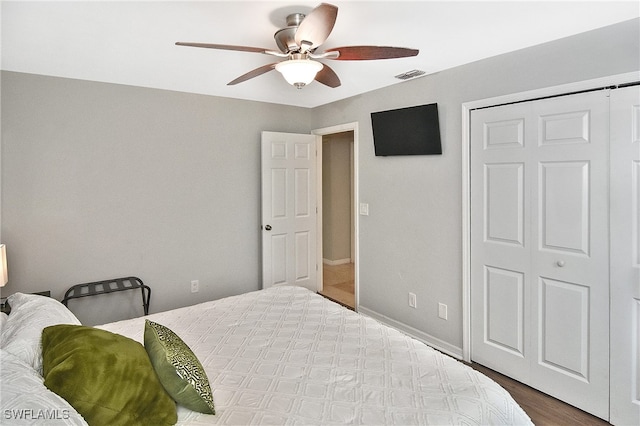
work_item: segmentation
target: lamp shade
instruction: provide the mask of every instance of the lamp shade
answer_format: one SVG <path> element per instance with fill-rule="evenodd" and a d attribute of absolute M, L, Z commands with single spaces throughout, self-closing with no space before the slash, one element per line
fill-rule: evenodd
<path fill-rule="evenodd" d="M 6 247 L 3 243 L 0 246 L 0 260 L 1 264 L 0 265 L 1 271 L 0 280 L 1 278 L 0 285 L 1 286 L 3 286 L 7 284 L 8 280 L 8 272 L 6 256 Z"/>
<path fill-rule="evenodd" d="M 316 75 L 323 67 L 322 63 L 306 59 L 293 59 L 281 62 L 275 65 L 276 70 L 280 72 L 288 83 L 298 88 L 300 88 L 310 83 L 314 80 Z"/>

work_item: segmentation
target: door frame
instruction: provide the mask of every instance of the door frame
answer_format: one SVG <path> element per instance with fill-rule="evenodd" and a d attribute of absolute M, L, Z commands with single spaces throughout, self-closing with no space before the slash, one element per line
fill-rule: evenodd
<path fill-rule="evenodd" d="M 359 219 L 357 206 L 359 198 L 359 175 L 358 168 L 359 145 L 358 122 L 352 122 L 313 130 L 312 129 L 311 134 L 319 136 L 323 136 L 338 133 L 353 131 L 353 157 L 352 161 L 353 171 L 353 195 L 352 218 L 354 225 L 354 271 L 355 311 L 358 311 L 359 301 Z M 323 261 L 323 254 L 322 249 L 323 245 L 322 236 L 323 223 L 322 208 L 322 143 L 318 143 L 316 149 L 317 149 L 316 160 L 317 198 L 317 262 L 318 267 L 317 276 L 317 291 L 320 292 L 323 288 L 323 273 L 322 269 Z"/>
<path fill-rule="evenodd" d="M 632 72 L 594 79 L 516 93 L 473 101 L 466 102 L 462 104 L 462 222 L 462 322 L 463 331 L 462 348 L 462 356 L 464 361 L 471 362 L 471 229 L 471 215 L 470 148 L 470 128 L 471 110 L 476 109 L 532 100 L 569 94 L 638 81 L 640 77 L 640 73 Z"/>

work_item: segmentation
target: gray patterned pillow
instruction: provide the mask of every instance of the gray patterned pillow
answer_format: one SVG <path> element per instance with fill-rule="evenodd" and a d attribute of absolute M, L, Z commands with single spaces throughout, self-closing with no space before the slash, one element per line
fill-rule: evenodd
<path fill-rule="evenodd" d="M 162 384 L 167 392 L 178 404 L 197 412 L 208 414 L 216 414 L 210 385 L 205 371 L 196 356 L 180 337 L 167 327 L 145 319 L 144 345 L 153 366 Z"/>

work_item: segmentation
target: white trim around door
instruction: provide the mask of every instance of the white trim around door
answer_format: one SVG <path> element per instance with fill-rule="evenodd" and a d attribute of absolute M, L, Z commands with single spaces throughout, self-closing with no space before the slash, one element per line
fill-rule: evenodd
<path fill-rule="evenodd" d="M 359 137 L 358 132 L 358 122 L 353 122 L 312 130 L 311 134 L 321 136 L 344 132 L 353 131 L 353 143 L 354 147 L 353 162 L 353 184 L 354 190 L 352 212 L 358 212 L 357 206 L 359 198 L 358 163 L 358 141 Z M 320 143 L 317 148 L 317 168 L 318 198 L 317 207 L 318 205 L 317 227 L 318 230 L 317 265 L 323 265 L 322 236 L 322 186 L 322 144 Z M 355 275 L 354 283 L 355 287 L 355 310 L 358 311 L 359 299 L 359 217 L 357 213 L 354 213 L 355 241 L 354 253 Z M 320 267 L 317 275 L 318 283 L 317 287 L 318 291 L 322 291 L 322 269 Z"/>

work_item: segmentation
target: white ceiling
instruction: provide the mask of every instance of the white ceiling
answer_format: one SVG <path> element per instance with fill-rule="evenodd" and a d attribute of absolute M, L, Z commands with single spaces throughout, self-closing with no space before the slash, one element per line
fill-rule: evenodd
<path fill-rule="evenodd" d="M 2 69 L 6 70 L 195 93 L 308 107 L 321 105 L 393 84 L 403 84 L 393 76 L 416 68 L 431 73 L 463 64 L 634 18 L 640 17 L 640 5 L 638 1 L 446 1 L 327 1 L 339 7 L 337 22 L 326 43 L 319 49 L 351 45 L 377 45 L 416 48 L 420 50 L 418 57 L 373 61 L 324 61 L 334 69 L 342 81 L 342 87 L 332 89 L 315 82 L 300 90 L 288 85 L 276 70 L 235 86 L 226 86 L 228 82 L 257 67 L 278 61 L 275 57 L 254 53 L 193 48 L 174 46 L 175 41 L 201 42 L 252 46 L 277 50 L 273 37 L 276 30 L 285 26 L 285 16 L 294 12 L 307 13 L 321 2 L 292 0 L 288 2 L 260 1 L 110 1 L 2 1 L 1 3 Z"/>

